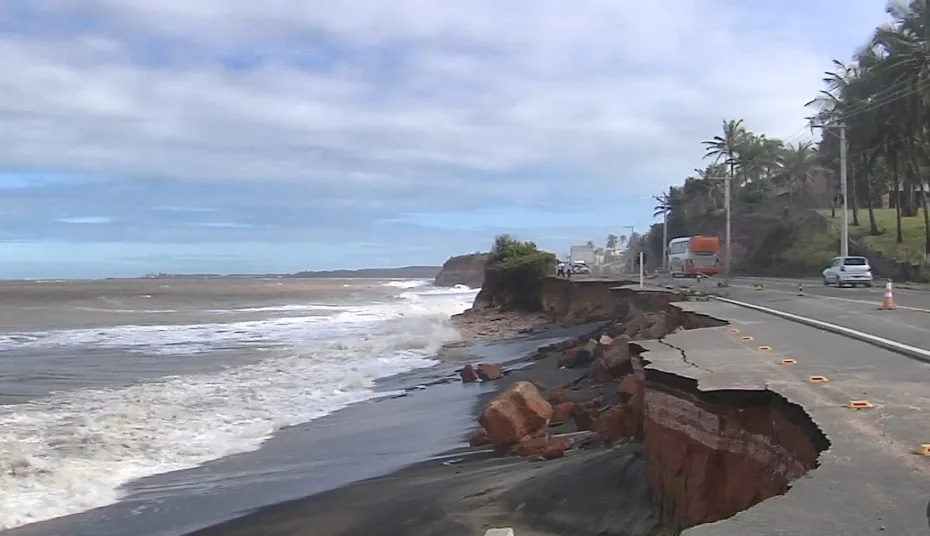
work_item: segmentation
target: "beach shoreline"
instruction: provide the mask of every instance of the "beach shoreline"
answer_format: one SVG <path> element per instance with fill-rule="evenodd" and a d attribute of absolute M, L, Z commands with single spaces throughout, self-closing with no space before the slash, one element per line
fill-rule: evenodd
<path fill-rule="evenodd" d="M 554 462 L 528 462 L 527 458 L 516 456 L 502 457 L 487 445 L 468 446 L 468 436 L 474 430 L 479 409 L 514 383 L 527 381 L 555 387 L 578 379 L 579 370 L 556 367 L 557 352 L 546 352 L 545 349 L 575 344 L 593 331 L 602 331 L 603 322 L 570 328 L 556 326 L 538 331 L 536 349 L 508 361 L 509 369 L 501 380 L 471 384 L 456 382 L 439 386 L 474 393 L 469 408 L 462 413 L 457 433 L 459 445 L 405 466 L 387 474 L 353 482 L 328 491 L 259 508 L 243 516 L 192 532 L 186 536 L 331 535 L 359 536 L 363 534 L 430 535 L 437 534 L 462 535 L 483 534 L 484 529 L 502 525 L 508 516 L 507 507 L 498 516 L 476 524 L 472 521 L 454 522 L 447 514 L 458 502 L 481 511 L 477 517 L 486 517 L 487 513 L 480 503 L 489 490 L 504 482 L 512 489 L 512 504 L 529 502 L 540 511 L 535 517 L 542 522 L 519 527 L 518 533 L 539 536 L 557 535 L 566 528 L 550 521 L 552 533 L 539 528 L 544 525 L 555 493 L 585 497 L 595 491 L 598 500 L 585 499 L 578 512 L 598 513 L 604 528 L 617 525 L 631 528 L 630 534 L 648 534 L 655 530 L 659 522 L 645 474 L 646 468 L 641 448 L 637 443 L 623 444 L 606 449 L 581 449 L 568 458 Z M 602 394 L 599 386 L 569 392 L 570 399 L 581 402 Z M 570 420 L 552 427 L 553 435 L 583 436 Z M 606 478 L 601 482 L 592 482 L 592 474 L 611 474 L 617 472 L 629 478 L 621 483 Z M 553 473 L 545 478 L 553 488 L 537 489 L 535 482 L 548 473 Z M 548 332 L 562 336 L 543 338 Z M 489 342 L 480 338 L 471 345 Z M 612 509 L 616 512 L 612 515 L 601 515 Z"/>
<path fill-rule="evenodd" d="M 731 389 L 708 391 L 699 386 L 692 373 L 679 370 L 691 366 L 685 351 L 671 342 L 679 337 L 693 342 L 718 344 L 728 336 L 727 322 L 682 301 L 684 297 L 665 291 L 610 287 L 611 294 L 622 304 L 619 315 L 581 336 L 542 346 L 497 381 L 470 383 L 465 373 L 459 390 L 478 389 L 470 410 L 460 417 L 459 439 L 469 438 L 471 446 L 462 445 L 393 472 L 306 497 L 260 508 L 241 517 L 191 533 L 187 536 L 298 536 L 358 536 L 376 534 L 407 536 L 480 536 L 489 528 L 510 527 L 521 536 L 611 536 L 665 536 L 732 517 L 768 498 L 785 494 L 795 480 L 817 467 L 819 456 L 831 444 L 803 408 L 771 390 L 747 384 L 733 384 Z"/>

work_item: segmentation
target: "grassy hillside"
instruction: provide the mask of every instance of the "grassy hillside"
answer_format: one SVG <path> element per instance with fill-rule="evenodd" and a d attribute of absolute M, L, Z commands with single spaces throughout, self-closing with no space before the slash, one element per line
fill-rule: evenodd
<path fill-rule="evenodd" d="M 806 213 L 773 224 L 771 220 L 759 218 L 756 224 L 761 226 L 758 241 L 753 248 L 748 248 L 743 259 L 734 265 L 734 272 L 750 275 L 794 276 L 812 276 L 820 274 L 824 267 L 835 256 L 839 254 L 839 235 L 821 218 L 813 213 Z M 753 217 L 739 223 L 743 229 L 753 225 Z M 737 230 L 734 235 L 745 231 Z"/>
<path fill-rule="evenodd" d="M 919 212 L 916 217 L 902 218 L 902 233 L 904 241 L 900 245 L 896 241 L 896 209 L 874 209 L 877 227 L 884 233 L 877 236 L 869 236 L 868 212 L 864 210 L 859 210 L 860 223 L 858 227 L 852 225 L 852 217 L 850 213 L 849 235 L 852 239 L 871 250 L 877 251 L 892 259 L 909 262 L 916 262 L 920 260 L 923 244 L 925 239 L 923 215 Z M 837 210 L 835 219 L 830 219 L 831 211 L 827 209 L 821 211 L 834 225 L 838 233 L 842 222 L 842 212 Z"/>

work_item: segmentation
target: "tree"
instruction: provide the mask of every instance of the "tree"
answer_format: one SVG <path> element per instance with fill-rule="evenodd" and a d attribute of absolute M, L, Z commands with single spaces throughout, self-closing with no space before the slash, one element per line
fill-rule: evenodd
<path fill-rule="evenodd" d="M 729 176 L 733 182 L 736 178 L 736 168 L 738 161 L 738 154 L 739 148 L 744 146 L 744 142 L 747 135 L 747 131 L 743 125 L 743 119 L 737 120 L 722 120 L 722 135 L 715 136 L 710 140 L 702 142 L 705 148 L 705 158 L 713 158 L 714 163 L 721 163 L 729 167 Z"/>
<path fill-rule="evenodd" d="M 613 234 L 608 234 L 606 241 L 606 249 L 612 250 L 617 248 L 619 239 L 617 235 Z"/>
<path fill-rule="evenodd" d="M 556 256 L 551 253 L 539 250 L 534 242 L 518 240 L 511 235 L 504 234 L 497 236 L 491 250 L 487 268 L 497 283 L 496 288 L 497 296 L 503 305 L 532 310 L 537 310 L 540 306 L 540 281 L 555 272 Z"/>

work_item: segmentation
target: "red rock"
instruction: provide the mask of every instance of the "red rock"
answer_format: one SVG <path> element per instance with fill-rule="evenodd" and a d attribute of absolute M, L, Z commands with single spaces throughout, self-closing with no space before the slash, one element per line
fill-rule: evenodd
<path fill-rule="evenodd" d="M 563 457 L 566 449 L 562 444 L 554 444 L 550 443 L 542 453 L 542 457 L 546 460 L 551 460 Z"/>
<path fill-rule="evenodd" d="M 572 416 L 576 405 L 572 402 L 565 402 L 553 406 L 553 414 L 551 420 L 554 423 L 560 423 L 568 421 Z"/>
<path fill-rule="evenodd" d="M 553 407 L 563 403 L 568 402 L 567 394 L 564 388 L 557 388 L 551 392 L 547 400 Z"/>
<path fill-rule="evenodd" d="M 473 366 L 469 364 L 462 368 L 459 372 L 461 378 L 464 383 L 471 383 L 477 381 L 478 378 L 475 370 Z"/>
<path fill-rule="evenodd" d="M 632 357 L 625 337 L 619 337 L 613 346 L 609 347 L 599 359 L 594 363 L 593 370 L 595 380 L 603 382 L 608 380 L 622 377 L 633 372 Z"/>
<path fill-rule="evenodd" d="M 659 313 L 654 313 L 647 316 L 647 324 L 648 322 L 647 332 L 650 338 L 659 339 L 668 335 L 671 331 L 669 324 L 668 314 L 661 312 Z"/>
<path fill-rule="evenodd" d="M 639 388 L 635 377 L 633 374 L 629 374 L 622 377 L 617 389 L 618 393 L 622 396 L 624 402 L 629 402 L 638 392 Z"/>
<path fill-rule="evenodd" d="M 631 406 L 623 405 L 616 405 L 601 414 L 594 425 L 594 429 L 597 433 L 600 439 L 606 443 L 613 443 L 619 441 L 632 439 L 636 434 L 636 425 L 638 418 L 635 414 L 634 410 Z"/>
<path fill-rule="evenodd" d="M 542 455 L 546 450 L 550 440 L 550 437 L 527 437 L 514 447 L 512 451 L 514 454 L 525 457 L 538 455 Z"/>
<path fill-rule="evenodd" d="M 488 403 L 482 411 L 479 418 L 479 423 L 484 427 L 491 442 L 498 448 L 503 448 L 516 444 L 523 438 L 547 427 L 552 416 L 553 410 L 551 405 L 543 399 L 535 385 L 529 382 L 521 381 L 513 384 L 497 397 Z"/>
<path fill-rule="evenodd" d="M 589 403 L 584 405 L 575 405 L 572 416 L 577 430 L 580 431 L 592 430 L 597 419 L 598 415 L 598 411 L 597 406 Z"/>
<path fill-rule="evenodd" d="M 468 443 L 472 446 L 478 446 L 490 444 L 490 440 L 485 429 L 479 426 L 471 435 Z"/>
<path fill-rule="evenodd" d="M 483 381 L 490 381 L 500 379 L 503 375 L 501 364 L 479 364 L 475 370 L 477 377 Z"/>
<path fill-rule="evenodd" d="M 540 437 L 528 437 L 523 440 L 511 450 L 511 454 L 515 454 L 520 456 L 533 458 L 540 457 L 547 460 L 555 459 L 564 456 L 564 451 L 571 447 L 572 443 L 568 438 L 562 437 L 552 437 L 547 435 Z"/>
<path fill-rule="evenodd" d="M 567 351 L 556 359 L 556 364 L 557 368 L 568 367 L 574 364 L 578 357 L 578 353 L 582 350 L 580 348 L 576 348 Z"/>

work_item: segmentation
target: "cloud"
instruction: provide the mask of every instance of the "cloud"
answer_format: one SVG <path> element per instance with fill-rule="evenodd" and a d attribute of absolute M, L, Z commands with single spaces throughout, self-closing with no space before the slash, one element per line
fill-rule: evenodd
<path fill-rule="evenodd" d="M 864 0 L 847 1 L 750 3 L 727 0 L 664 0 L 644 3 L 597 0 L 471 0 L 346 0 L 324 6 L 311 0 L 83 0 L 5 1 L 0 8 L 0 65 L 15 76 L 0 77 L 0 168 L 18 176 L 8 189 L 55 221 L 75 213 L 111 215 L 130 227 L 84 238 L 165 240 L 174 237 L 249 240 L 280 233 L 280 242 L 302 232 L 356 241 L 412 214 L 436 214 L 417 228 L 424 234 L 451 224 L 432 222 L 479 210 L 495 212 L 517 206 L 544 221 L 554 213 L 586 212 L 591 203 L 609 203 L 625 214 L 589 225 L 648 224 L 652 207 L 642 200 L 682 178 L 702 161 L 701 140 L 715 135 L 723 118 L 745 118 L 747 126 L 777 136 L 804 137 L 802 104 L 819 90 L 821 74 L 833 57 L 845 58 L 883 17 L 882 7 Z M 20 226 L 36 230 L 24 206 L 0 199 L 0 211 L 20 211 Z M 37 176 L 92 177 L 92 184 L 22 179 Z M 75 239 L 74 230 L 45 227 L 39 236 Z M 243 227 L 215 227 L 223 223 L 241 222 Z"/>
<path fill-rule="evenodd" d="M 105 224 L 110 223 L 114 220 L 107 216 L 84 216 L 82 217 L 68 217 L 57 219 L 58 222 L 70 224 Z"/>

